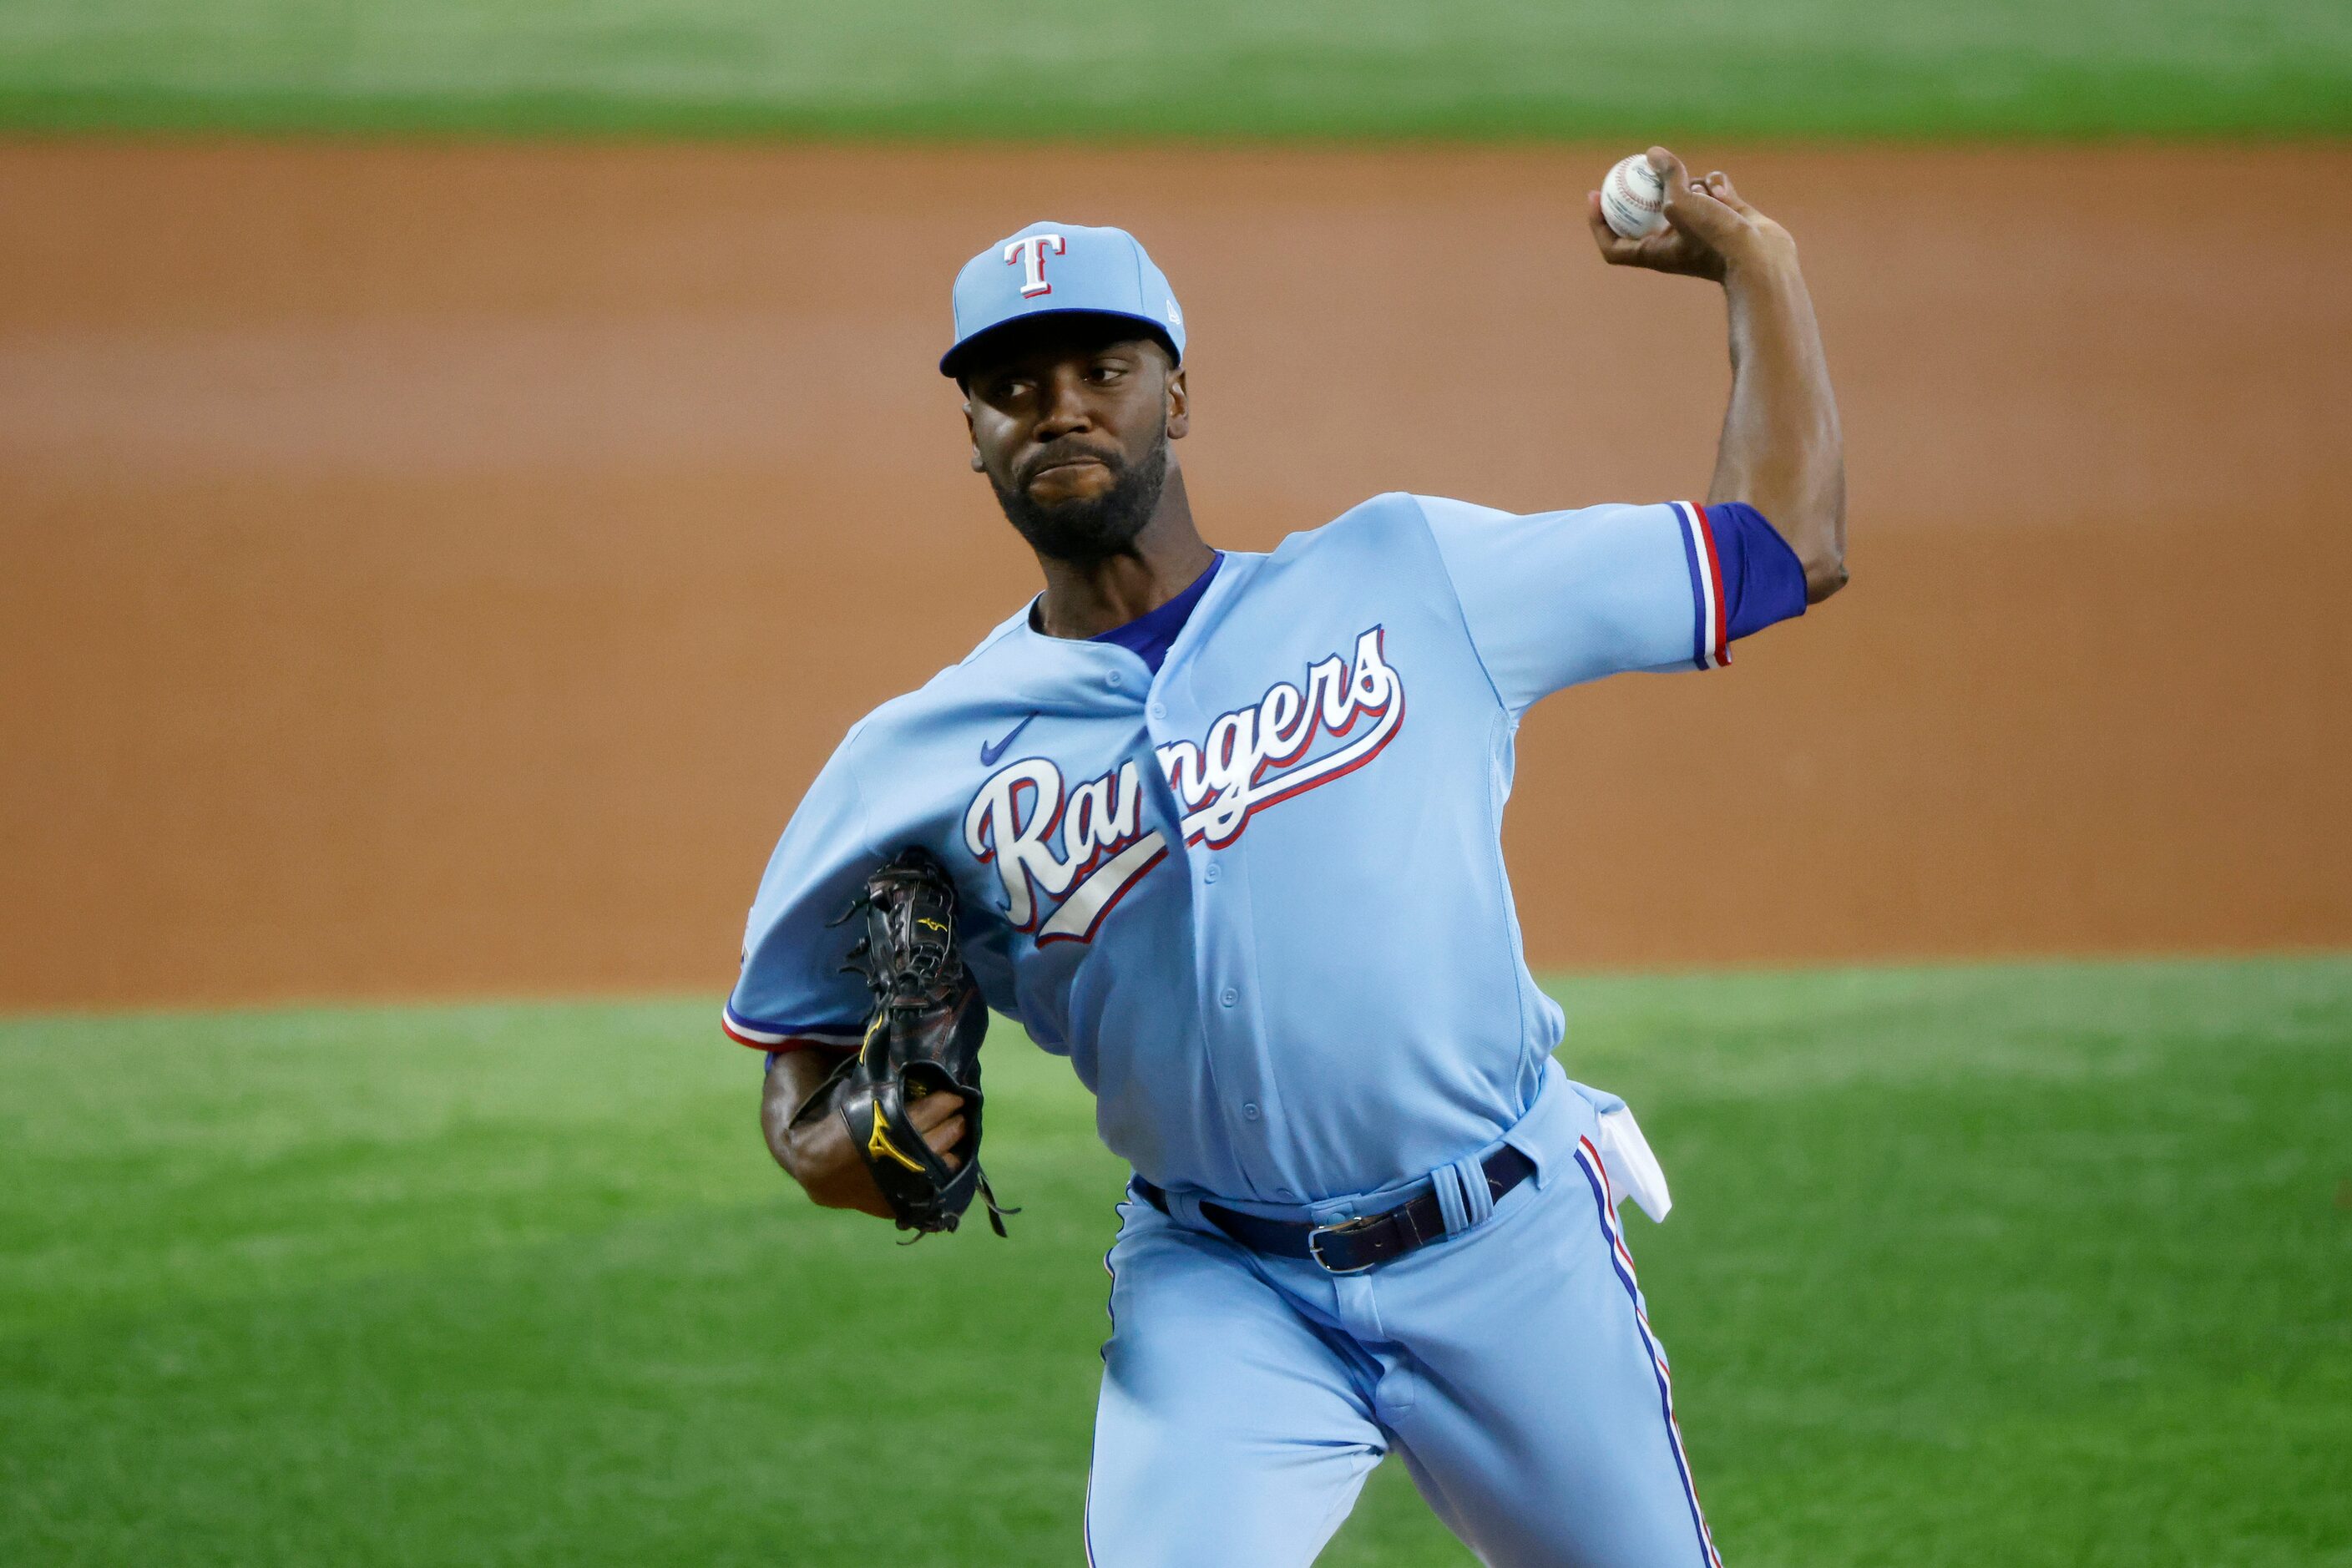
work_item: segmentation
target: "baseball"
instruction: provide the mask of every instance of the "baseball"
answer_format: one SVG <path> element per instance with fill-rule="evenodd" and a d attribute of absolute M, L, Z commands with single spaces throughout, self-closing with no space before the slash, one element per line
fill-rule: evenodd
<path fill-rule="evenodd" d="M 1622 159 L 1610 170 L 1601 188 L 1602 214 L 1611 229 L 1622 237 L 1637 239 L 1655 233 L 1665 226 L 1663 182 L 1649 165 L 1645 153 L 1637 153 Z"/>

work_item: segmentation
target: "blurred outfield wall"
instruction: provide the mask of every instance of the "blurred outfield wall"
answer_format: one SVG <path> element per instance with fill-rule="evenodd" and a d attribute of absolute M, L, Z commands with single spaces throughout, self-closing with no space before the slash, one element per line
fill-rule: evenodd
<path fill-rule="evenodd" d="M 9 875 L 0 1003 L 45 1007 L 257 996 L 723 988 L 757 871 L 799 793 L 848 722 L 960 655 L 1034 590 L 1033 569 L 965 464 L 954 393 L 934 372 L 952 268 L 984 240 L 1034 216 L 1131 222 L 1179 280 L 1192 326 L 1195 432 L 1181 452 L 1211 537 L 1257 549 L 1387 488 L 1456 494 L 1517 509 L 1702 491 L 1725 388 L 1719 304 L 1702 285 L 1608 271 L 1590 255 L 1577 197 L 1614 150 L 1111 153 L 659 147 L 75 146 L 0 149 L 0 189 L 17 221 L 0 239 L 0 860 Z M 2303 201 L 2352 184 L 2352 151 L 1723 153 L 1806 247 L 1852 442 L 1854 587 L 1804 623 L 1743 643 L 1723 674 L 1626 678 L 1548 702 L 1525 726 L 1508 842 L 1532 957 L 1548 966 L 2342 945 L 2352 939 L 2352 843 L 2343 812 L 2351 656 L 2336 605 L 2352 558 L 2336 461 L 2352 344 L 2352 204 Z M 2246 288 L 2242 242 L 2180 197 L 2228 179 L 2307 226 Z"/>
<path fill-rule="evenodd" d="M 1587 254 L 1580 195 L 1618 153 L 1665 134 L 1791 221 L 1816 283 L 1853 445 L 1856 587 L 1810 624 L 1745 645 L 1727 677 L 1614 682 L 1544 708 L 1526 728 L 1509 841 L 1532 956 L 1554 966 L 2341 945 L 2352 940 L 2352 842 L 2342 810 L 2351 658 L 2336 605 L 2351 537 L 2333 456 L 2350 416 L 2352 10 L 2289 1 L 1591 5 L 808 4 L 17 0 L 0 11 L 0 1006 L 56 1007 L 277 996 L 722 987 L 758 867 L 802 787 L 848 721 L 960 653 L 1031 590 L 1030 568 L 968 473 L 951 395 L 930 373 L 954 265 L 1034 216 L 1133 225 L 1173 271 L 1198 326 L 1188 476 L 1218 542 L 1261 549 L 1380 489 L 1422 488 L 1523 509 L 1703 490 L 1724 384 L 1718 310 L 1699 288 L 1606 274 Z M 2231 213 L 2293 214 L 2292 240 L 2253 247 Z"/>

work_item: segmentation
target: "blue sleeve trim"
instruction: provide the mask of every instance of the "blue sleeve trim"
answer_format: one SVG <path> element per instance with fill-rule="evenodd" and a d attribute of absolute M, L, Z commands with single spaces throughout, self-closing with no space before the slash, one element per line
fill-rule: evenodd
<path fill-rule="evenodd" d="M 1744 503 L 1714 503 L 1705 509 L 1718 556 L 1728 639 L 1747 637 L 1780 621 L 1801 616 L 1806 611 L 1807 591 L 1803 568 L 1795 552 L 1760 512 Z"/>

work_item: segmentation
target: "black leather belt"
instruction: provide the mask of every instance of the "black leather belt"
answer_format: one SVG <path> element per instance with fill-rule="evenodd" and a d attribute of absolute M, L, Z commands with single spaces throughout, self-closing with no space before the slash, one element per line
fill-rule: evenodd
<path fill-rule="evenodd" d="M 1388 1211 L 1327 1226 L 1258 1217 L 1203 1200 L 1201 1212 L 1239 1244 L 1257 1252 L 1313 1260 L 1333 1274 L 1355 1274 L 1393 1260 L 1445 1237 L 1443 1207 L 1433 1189 Z M 1534 1163 L 1518 1150 L 1507 1144 L 1484 1160 L 1483 1168 L 1492 1195 L 1497 1202 L 1535 1172 Z M 1163 1213 L 1170 1212 L 1165 1191 L 1139 1176 L 1132 1182 L 1137 1192 Z"/>

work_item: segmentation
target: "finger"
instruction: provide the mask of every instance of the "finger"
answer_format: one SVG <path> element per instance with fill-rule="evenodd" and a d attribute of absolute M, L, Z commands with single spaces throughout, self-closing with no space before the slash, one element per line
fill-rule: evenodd
<path fill-rule="evenodd" d="M 1708 193 L 1746 217 L 1752 219 L 1761 216 L 1760 213 L 1737 191 L 1728 176 L 1719 171 L 1709 174 L 1704 183 Z"/>
<path fill-rule="evenodd" d="M 928 1134 L 963 1108 L 964 1102 L 960 1095 L 943 1090 L 907 1102 L 906 1110 L 908 1120 L 919 1131 Z"/>
<path fill-rule="evenodd" d="M 1664 213 L 1670 226 L 1711 245 L 1735 232 L 1740 220 L 1736 213 L 1697 186 L 1679 157 L 1662 145 L 1650 147 L 1645 157 L 1664 185 Z"/>
<path fill-rule="evenodd" d="M 1594 191 L 1588 195 L 1588 221 L 1598 247 L 1604 260 L 1613 266 L 1640 264 L 1643 241 L 1629 239 L 1617 234 L 1608 224 L 1602 211 L 1600 194 Z"/>
<path fill-rule="evenodd" d="M 923 1140 L 950 1172 L 961 1168 L 962 1159 L 951 1152 L 964 1136 L 965 1121 L 960 1115 L 926 1132 Z"/>
<path fill-rule="evenodd" d="M 1623 242 L 1608 225 L 1602 210 L 1600 192 L 1588 193 L 1588 224 L 1598 247 L 1604 258 L 1615 263 L 1620 258 L 1613 253 Z"/>
<path fill-rule="evenodd" d="M 1713 247 L 1732 238 L 1744 225 L 1745 220 L 1735 209 L 1708 193 L 1703 186 L 1685 177 L 1666 183 L 1663 210 L 1669 225 Z M 1681 170 L 1679 161 L 1674 161 L 1677 171 Z"/>

